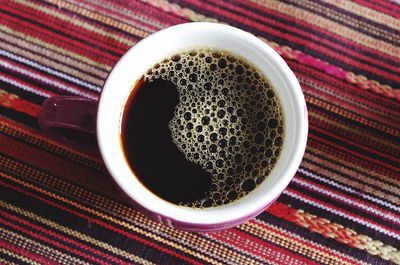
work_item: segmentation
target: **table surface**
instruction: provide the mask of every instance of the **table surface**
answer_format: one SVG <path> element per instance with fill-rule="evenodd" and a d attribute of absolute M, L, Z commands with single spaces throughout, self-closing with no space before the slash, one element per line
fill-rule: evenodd
<path fill-rule="evenodd" d="M 315 1 L 311 0 L 230 0 L 226 1 L 170 0 L 113 1 L 77 0 L 0 0 L 0 263 L 9 264 L 400 264 L 400 166 L 400 88 L 400 29 L 400 6 L 396 1 L 338 0 Z M 256 218 L 238 227 L 217 233 L 197 234 L 177 231 L 147 219 L 122 200 L 99 158 L 51 140 L 39 131 L 36 118 L 44 99 L 54 95 L 75 95 L 97 99 L 109 71 L 124 52 L 141 39 L 165 27 L 191 21 L 209 21 L 229 24 L 255 34 L 274 48 L 286 61 L 300 81 L 308 105 L 310 126 L 308 144 L 303 161 L 293 180 L 276 203 Z"/>

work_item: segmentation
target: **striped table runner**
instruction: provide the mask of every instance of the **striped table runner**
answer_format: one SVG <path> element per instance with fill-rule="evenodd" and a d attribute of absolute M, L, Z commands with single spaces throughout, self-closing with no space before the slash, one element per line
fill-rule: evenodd
<path fill-rule="evenodd" d="M 370 1 L 366 0 L 226 0 L 169 0 L 112 1 L 100 0 L 0 0 L 0 264 L 400 264 L 400 49 L 400 6 L 397 0 Z M 274 205 L 256 218 L 238 227 L 217 233 L 197 234 L 176 231 L 147 219 L 123 201 L 112 184 L 100 159 L 47 138 L 39 131 L 36 118 L 43 100 L 54 95 L 76 95 L 96 99 L 111 68 L 124 52 L 141 39 L 165 27 L 191 21 L 209 21 L 229 24 L 253 33 L 273 47 L 286 61 L 299 79 L 308 104 L 310 127 L 308 144 L 304 159 L 293 181 Z"/>

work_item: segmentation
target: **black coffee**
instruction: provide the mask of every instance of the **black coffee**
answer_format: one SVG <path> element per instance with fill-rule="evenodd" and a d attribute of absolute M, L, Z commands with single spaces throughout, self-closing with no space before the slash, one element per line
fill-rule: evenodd
<path fill-rule="evenodd" d="M 242 197 L 252 190 L 266 178 L 278 159 L 284 140 L 283 111 L 279 100 L 275 95 L 274 90 L 265 76 L 243 58 L 233 55 L 228 52 L 209 49 L 195 49 L 172 56 L 155 65 L 145 73 L 135 86 L 127 101 L 122 115 L 121 140 L 126 159 L 134 173 L 145 186 L 156 195 L 170 202 L 180 205 L 199 208 L 204 207 L 214 207 L 232 202 Z"/>

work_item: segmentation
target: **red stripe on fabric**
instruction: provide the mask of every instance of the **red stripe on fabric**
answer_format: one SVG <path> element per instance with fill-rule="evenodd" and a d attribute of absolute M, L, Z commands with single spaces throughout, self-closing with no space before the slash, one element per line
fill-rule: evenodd
<path fill-rule="evenodd" d="M 311 241 L 304 240 L 303 238 L 298 238 L 293 236 L 288 233 L 284 233 L 278 229 L 276 229 L 273 227 L 266 226 L 266 225 L 257 220 L 250 220 L 249 222 L 265 230 L 268 230 L 273 232 L 291 241 L 294 241 L 306 246 L 310 248 L 331 256 L 335 257 L 348 262 L 352 264 L 363 264 L 361 263 L 354 263 L 357 261 L 347 257 L 339 255 L 339 254 L 333 251 L 332 251 L 328 248 L 324 248 Z M 276 210 L 278 205 L 283 203 L 277 202 L 275 202 L 270 208 L 274 206 L 275 204 L 277 205 L 275 209 Z M 270 213 L 268 210 L 267 211 Z"/>
<path fill-rule="evenodd" d="M 58 150 L 52 150 L 52 147 L 45 148 L 40 141 L 36 143 L 35 139 L 24 139 L 24 136 L 16 137 L 12 137 L 12 131 L 9 136 L 6 134 L 0 134 L 0 153 L 3 153 L 10 157 L 23 161 L 22 164 L 32 165 L 35 169 L 40 171 L 73 183 L 77 183 L 85 189 L 93 191 L 112 198 L 119 198 L 118 191 L 113 183 L 112 178 L 107 174 L 103 168 L 95 168 L 86 166 L 84 161 L 78 162 L 81 158 L 77 157 L 75 158 L 69 157 L 69 152 L 65 150 L 61 147 L 61 143 L 57 143 L 61 148 Z M 39 138 L 44 138 L 44 135 L 39 135 Z M 37 131 L 35 134 L 41 133 Z"/>
<path fill-rule="evenodd" d="M 11 28 L 15 29 L 19 31 L 39 38 L 49 43 L 55 44 L 61 47 L 66 48 L 68 47 L 70 51 L 79 51 L 84 52 L 83 54 L 91 55 L 94 61 L 97 57 L 95 56 L 101 56 L 105 59 L 113 61 L 119 57 L 106 52 L 101 49 L 99 49 L 95 46 L 84 44 L 76 40 L 64 36 L 59 33 L 53 32 L 50 30 L 25 21 L 14 17 L 7 14 L 3 14 L 3 24 Z"/>
<path fill-rule="evenodd" d="M 21 227 L 15 224 L 9 222 L 3 219 L 0 219 L 0 223 L 7 226 L 11 228 L 15 231 L 18 231 L 24 233 L 37 240 L 40 240 L 62 249 L 78 256 L 80 256 L 88 260 L 101 264 L 109 264 L 103 260 L 94 257 L 62 244 L 58 242 L 45 237 L 34 232 Z"/>
<path fill-rule="evenodd" d="M 157 21 L 157 23 L 165 27 L 173 25 L 188 22 L 190 21 L 174 14 L 170 14 L 163 11 L 149 4 L 138 1 L 114 1 L 113 4 L 114 6 L 118 6 L 121 8 L 125 8 L 135 13 L 141 12 L 141 16 L 145 17 L 148 20 Z M 88 6 L 93 7 L 97 9 L 98 7 L 95 2 L 91 2 L 86 0 L 87 1 L 82 1 Z M 120 13 L 115 13 L 119 16 L 122 16 L 122 12 Z M 108 12 L 108 8 L 104 11 Z M 133 18 L 128 17 L 129 20 Z M 153 16 L 150 15 L 157 14 Z"/>
<path fill-rule="evenodd" d="M 400 159 L 399 158 L 388 155 L 376 149 L 372 149 L 364 145 L 358 143 L 354 141 L 349 141 L 347 138 L 349 137 L 344 137 L 340 135 L 336 134 L 334 134 L 326 130 L 322 129 L 314 123 L 310 123 L 310 128 L 321 133 L 349 144 L 349 146 L 355 146 L 370 152 L 374 154 L 394 161 L 399 163 L 398 165 L 400 165 Z M 400 167 L 393 166 L 389 164 L 384 164 L 389 168 L 397 172 L 400 172 Z M 384 163 L 383 162 L 373 159 L 376 160 L 374 161 L 380 163 Z"/>
<path fill-rule="evenodd" d="M 349 97 L 345 94 L 340 91 L 336 91 L 332 90 L 330 86 L 324 83 L 322 83 L 318 80 L 312 79 L 303 75 L 297 75 L 301 78 L 300 82 L 306 97 L 306 101 L 311 101 L 310 97 L 321 101 L 325 101 L 327 105 L 335 106 L 341 109 L 346 106 L 345 112 L 352 113 L 356 115 L 357 117 L 364 118 L 383 127 L 390 127 L 394 128 L 396 123 L 398 122 L 395 115 L 399 115 L 399 113 L 392 111 L 387 111 L 378 107 L 381 107 L 370 103 L 371 107 L 369 109 L 369 103 L 359 98 L 354 98 Z M 317 85 L 320 88 L 315 88 L 305 82 L 301 82 L 307 77 L 312 83 Z M 372 115 L 376 119 L 371 120 Z M 335 92 L 335 95 L 330 94 Z"/>
<path fill-rule="evenodd" d="M 327 121 L 321 120 L 320 117 L 309 116 L 309 122 L 323 128 L 324 130 L 332 132 L 336 135 L 341 136 L 352 141 L 361 143 L 364 146 L 379 150 L 387 154 L 396 156 L 398 153 L 400 156 L 400 151 L 395 147 L 397 146 L 391 145 L 393 143 L 389 140 L 385 143 L 380 143 L 381 135 L 378 133 L 370 134 L 361 133 L 357 134 L 356 132 L 350 131 L 350 128 L 360 132 L 364 129 L 358 125 L 357 122 L 347 121 L 346 122 L 334 116 L 331 116 L 318 109 L 314 109 L 312 106 L 308 109 L 314 112 L 314 114 L 318 114 L 324 118 L 337 123 L 343 126 L 343 127 L 336 124 L 331 124 Z M 344 126 L 348 131 L 343 129 Z M 373 136 L 370 138 L 367 136 Z"/>
<path fill-rule="evenodd" d="M 93 31 L 87 30 L 85 28 L 76 26 L 68 21 L 62 20 L 55 16 L 51 16 L 47 14 L 37 10 L 33 9 L 21 4 L 10 2 L 8 5 L 2 8 L 3 10 L 7 10 L 12 13 L 23 17 L 28 18 L 41 23 L 45 25 L 50 28 L 60 31 L 67 31 L 64 29 L 68 28 L 68 34 L 75 37 L 79 39 L 86 40 L 90 44 L 113 51 L 120 54 L 124 53 L 128 49 L 129 45 L 122 43 L 108 37 L 103 36 Z M 51 23 L 48 22 L 50 18 Z M 70 19 L 76 19 L 71 17 Z M 137 38 L 135 41 L 139 40 Z"/>
<path fill-rule="evenodd" d="M 213 238 L 226 243 L 234 246 L 239 249 L 260 257 L 267 261 L 269 260 L 276 263 L 284 265 L 289 264 L 288 257 L 293 261 L 299 261 L 303 264 L 318 264 L 318 263 L 290 251 L 267 242 L 243 232 L 239 231 L 236 229 L 228 229 L 230 230 L 214 233 L 209 233 L 208 235 Z M 267 253 L 266 249 L 273 253 Z M 246 244 L 246 242 L 251 242 L 251 244 Z"/>
<path fill-rule="evenodd" d="M 39 32 L 47 36 L 51 36 L 54 38 L 60 39 L 63 43 L 67 43 L 72 45 L 92 52 L 101 55 L 106 58 L 113 59 L 116 57 L 106 52 L 103 52 L 102 49 L 98 49 L 97 47 L 93 48 L 93 46 L 89 44 L 84 44 L 76 40 L 71 39 L 73 38 L 62 36 L 61 33 L 52 32 L 50 26 L 44 27 L 16 18 L 5 13 L 2 17 L 7 16 L 9 20 L 16 22 L 21 26 L 22 24 L 24 28 L 28 28 L 35 32 Z M 19 10 L 13 9 L 3 5 L 2 9 L 14 14 L 18 14 L 20 16 L 36 21 L 42 20 L 36 16 L 31 16 L 27 13 L 35 13 L 35 10 L 30 11 L 29 7 L 27 11 L 28 12 L 19 12 Z M 78 32 L 82 31 L 84 34 L 76 36 L 79 38 L 84 38 L 85 34 L 94 35 L 98 35 L 91 31 L 83 32 L 86 31 L 82 28 L 76 28 L 71 23 L 68 27 L 75 28 Z M 99 42 L 94 46 L 103 46 L 103 43 Z M 60 30 L 60 29 L 51 23 L 56 30 Z M 61 31 L 66 31 L 65 27 L 61 29 Z M 122 49 L 119 53 L 123 53 Z M 58 18 L 52 17 L 56 20 Z M 42 16 L 48 16 L 43 14 Z"/>
<path fill-rule="evenodd" d="M 397 16 L 397 18 L 400 18 L 400 4 L 399 0 L 385 0 L 387 1 L 383 1 L 375 2 L 375 4 L 377 4 L 386 8 L 389 10 L 396 12 Z"/>
<path fill-rule="evenodd" d="M 2 91 L 0 86 L 0 105 L 6 108 L 10 108 L 15 110 L 19 112 L 27 114 L 33 117 L 37 116 L 41 109 L 41 107 L 28 101 L 24 100 L 20 98 L 14 94 L 9 94 L 8 92 Z"/>
<path fill-rule="evenodd" d="M 34 91 L 40 92 L 43 93 L 48 94 L 51 96 L 57 95 L 57 94 L 51 91 L 46 90 L 38 87 L 22 80 L 6 74 L 0 72 L 0 76 L 4 76 L 7 79 L 13 81 L 22 85 L 30 88 Z"/>
<path fill-rule="evenodd" d="M 3 13 L 2 18 L 3 19 L 2 24 L 10 28 L 20 32 L 40 39 L 43 41 L 81 55 L 89 58 L 99 63 L 105 64 L 108 66 L 112 66 L 116 62 L 118 58 L 117 56 L 113 56 L 107 53 L 103 52 L 95 47 L 82 44 L 76 41 L 72 41 L 71 39 L 44 29 L 7 15 Z"/>
<path fill-rule="evenodd" d="M 359 87 L 344 80 L 328 73 L 323 72 L 320 70 L 305 64 L 292 60 L 286 60 L 291 69 L 293 69 L 296 75 L 302 75 L 306 79 L 311 79 L 316 80 L 323 85 L 324 88 L 331 87 L 334 93 L 342 93 L 348 95 L 348 98 L 354 98 L 352 99 L 362 100 L 367 107 L 371 104 L 376 107 L 385 111 L 386 112 L 399 113 L 398 102 L 391 99 L 383 96 L 376 93 L 360 93 L 360 89 Z"/>
<path fill-rule="evenodd" d="M 114 11 L 114 10 L 110 8 L 106 8 L 102 6 L 96 2 L 91 2 L 93 3 L 81 1 L 81 3 L 85 3 L 85 5 L 81 5 L 80 8 L 84 8 L 85 10 L 90 10 L 103 15 L 109 18 L 117 20 L 118 22 L 126 24 L 146 32 L 146 31 L 151 33 L 152 32 L 159 30 L 160 28 L 153 25 L 144 21 L 138 19 L 133 16 L 129 16 L 124 14 L 125 13 Z M 117 1 L 113 2 L 113 6 L 117 5 Z M 137 12 L 141 11 L 141 9 L 136 9 L 138 10 L 134 10 Z M 154 18 L 149 18 L 150 21 Z M 90 9 L 87 9 L 87 7 L 90 7 Z M 111 14 L 115 15 L 113 16 L 109 15 Z"/>
<path fill-rule="evenodd" d="M 296 178 L 309 185 L 299 185 L 307 189 L 318 193 L 328 197 L 332 200 L 336 200 L 340 202 L 351 206 L 359 209 L 367 214 L 371 214 L 379 218 L 387 220 L 388 222 L 400 224 L 400 215 L 396 214 L 375 206 L 375 205 L 368 202 L 363 201 L 356 198 L 348 195 L 337 190 L 331 189 L 327 187 L 308 180 L 304 178 L 297 174 Z M 362 205 L 366 208 L 376 210 L 371 212 L 366 210 L 362 207 L 358 205 L 352 203 L 356 202 Z M 328 194 L 317 190 L 312 187 L 312 185 L 324 191 L 328 192 Z M 393 218 L 394 220 L 390 219 L 389 217 L 378 214 L 377 212 L 380 212 Z M 334 196 L 333 195 L 340 197 L 346 200 L 341 200 Z"/>
<path fill-rule="evenodd" d="M 312 232 L 315 232 L 327 238 L 331 239 L 333 238 L 337 241 L 351 247 L 356 247 L 364 243 L 357 234 L 354 230 L 347 229 L 340 225 L 335 223 L 331 223 L 329 220 L 312 215 L 308 213 L 305 213 L 301 210 L 294 209 L 289 206 L 283 204 L 279 204 L 275 210 L 274 208 L 274 213 L 278 215 L 283 219 L 296 225 L 302 228 L 306 228 Z M 333 231 L 331 230 L 336 229 Z"/>
<path fill-rule="evenodd" d="M 301 79 L 309 81 L 320 86 L 323 91 L 318 92 L 326 94 L 325 90 L 332 92 L 336 95 L 335 101 L 340 100 L 342 96 L 347 99 L 355 105 L 360 104 L 366 107 L 381 111 L 388 115 L 386 117 L 382 114 L 382 118 L 391 119 L 396 122 L 394 115 L 400 115 L 400 110 L 394 106 L 398 105 L 390 106 L 396 102 L 373 93 L 368 93 L 368 98 L 362 96 L 359 92 L 359 88 L 330 75 L 321 73 L 321 71 L 295 61 L 292 61 L 287 63 L 298 77 L 303 89 L 305 84 Z M 307 85 L 307 89 L 317 90 Z"/>
<path fill-rule="evenodd" d="M 95 4 L 91 5 L 87 3 L 89 7 L 93 7 L 93 9 L 87 8 L 81 4 L 85 1 L 79 1 L 79 4 L 75 5 L 76 7 L 90 11 L 94 13 L 102 8 L 103 12 L 97 12 L 106 17 L 114 19 L 127 24 L 131 24 L 129 22 L 133 20 L 134 21 L 142 26 L 153 27 L 151 24 L 141 24 L 146 23 L 130 16 L 128 16 L 122 13 L 118 13 L 110 9 L 107 9 Z M 59 9 L 55 6 L 50 3 L 40 3 L 34 3 L 44 8 L 48 8 L 58 13 L 62 13 L 68 16 L 71 14 L 74 15 L 78 15 L 74 11 L 70 11 L 65 9 Z M 103 22 L 97 21 L 93 21 L 93 20 L 82 15 L 82 17 L 75 17 L 83 23 L 87 23 L 88 22 L 93 23 L 97 26 L 102 28 L 104 31 L 111 32 L 108 28 L 109 25 L 103 24 Z M 117 15 L 117 17 L 114 17 L 107 15 L 111 13 Z M 120 20 L 119 16 L 125 18 L 127 21 Z M 116 2 L 113 2 L 114 7 L 116 4 Z M 139 29 L 142 27 L 135 27 Z M 135 10 L 137 12 L 141 10 Z"/>
<path fill-rule="evenodd" d="M 381 85 L 380 83 L 373 80 L 369 80 L 364 76 L 360 75 L 356 75 L 353 73 L 344 71 L 343 69 L 328 63 L 306 54 L 299 52 L 295 53 L 290 51 L 288 55 L 278 50 L 283 50 L 277 47 L 277 51 L 285 58 L 296 59 L 300 62 L 313 67 L 321 70 L 328 74 L 335 76 L 357 86 L 358 87 L 363 90 L 369 90 L 375 93 L 384 95 L 384 96 L 389 98 L 393 98 L 400 101 L 400 91 L 396 90 L 392 90 L 391 87 Z"/>
<path fill-rule="evenodd" d="M 309 136 L 308 137 L 317 141 L 321 143 L 324 143 L 333 148 L 336 150 L 340 150 L 344 152 L 346 155 L 346 159 L 352 155 L 371 162 L 374 163 L 374 166 L 379 166 L 387 170 L 394 170 L 394 172 L 398 172 L 398 170 L 394 167 L 390 165 L 385 164 L 377 159 L 371 158 L 368 156 L 352 150 L 351 147 L 345 147 L 337 144 L 333 142 L 327 140 L 319 136 L 318 136 L 311 133 L 307 135 Z M 317 126 L 310 125 L 312 126 L 309 127 L 313 129 L 317 128 Z M 316 129 L 320 132 L 326 133 L 326 131 Z"/>
<path fill-rule="evenodd" d="M 6 127 L 19 132 L 21 136 L 25 139 L 23 135 L 25 135 L 29 138 L 30 137 L 39 141 L 36 143 L 44 142 L 45 146 L 47 144 L 55 149 L 60 148 L 58 149 L 62 150 L 68 154 L 59 154 L 62 156 L 66 155 L 66 156 L 70 155 L 71 161 L 73 156 L 81 157 L 84 161 L 87 160 L 91 165 L 93 167 L 97 168 L 96 165 L 103 165 L 101 158 L 92 154 L 84 153 L 78 150 L 73 149 L 66 147 L 54 140 L 52 140 L 46 137 L 39 131 L 29 127 L 26 127 L 12 120 L 0 116 L 0 124 Z M 11 135 L 5 132 L 4 133 L 6 138 L 11 139 L 6 137 Z M 43 146 L 43 151 L 47 152 L 50 150 L 46 150 Z M 22 138 L 16 137 L 16 140 L 18 141 Z M 106 170 L 102 168 L 97 170 L 101 171 Z"/>
<path fill-rule="evenodd" d="M 58 78 L 58 76 L 54 77 L 53 76 L 52 74 L 45 73 L 45 74 L 38 70 L 34 69 L 33 69 L 29 66 L 25 66 L 24 64 L 17 62 L 11 59 L 5 58 L 1 58 L 0 56 L 0 60 L 5 62 L 9 64 L 15 68 L 21 69 L 29 73 L 36 75 L 38 77 L 34 77 L 26 74 L 25 75 L 40 82 L 46 84 L 44 85 L 51 85 L 55 88 L 62 91 L 71 92 L 69 91 L 59 87 L 58 85 L 51 84 L 52 83 L 56 83 L 66 87 L 77 91 L 91 96 L 93 97 L 97 97 L 99 96 L 99 92 L 91 90 L 92 89 L 86 88 L 82 88 L 71 83 L 66 82 Z M 12 71 L 22 74 L 18 70 L 10 69 Z M 47 80 L 49 81 L 45 81 L 40 78 L 42 78 Z M 52 82 L 50 84 L 48 82 Z"/>
<path fill-rule="evenodd" d="M 124 230 L 106 223 L 102 221 L 89 216 L 61 205 L 28 191 L 22 189 L 14 185 L 6 183 L 0 180 L 0 185 L 7 187 L 26 195 L 38 200 L 49 205 L 60 209 L 73 215 L 83 219 L 88 220 L 100 226 L 109 230 L 137 241 L 158 250 L 170 255 L 174 256 L 187 262 L 192 264 L 201 265 L 201 263 L 189 257 L 181 255 L 172 249 L 167 248 L 152 242 L 128 232 Z"/>
<path fill-rule="evenodd" d="M 15 246 L 15 245 L 1 239 L 0 240 L 0 248 L 3 248 L 19 256 L 25 257 L 36 262 L 42 264 L 51 265 L 55 265 L 59 264 L 55 262 L 42 256 L 36 254 L 30 251 L 24 250 L 26 249 L 21 248 L 21 246 Z"/>
<path fill-rule="evenodd" d="M 386 118 L 388 117 L 381 113 L 379 114 L 368 110 L 356 105 L 357 104 L 347 102 L 341 99 L 336 95 L 334 96 L 327 93 L 314 88 L 304 83 L 302 83 L 301 87 L 305 90 L 305 94 L 309 93 L 311 97 L 315 98 L 322 101 L 327 101 L 329 105 L 332 105 L 342 109 L 346 110 L 346 112 L 352 112 L 359 117 L 363 117 L 367 119 L 374 119 L 378 124 L 382 124 L 384 128 L 386 123 L 386 125 L 393 128 L 396 122 L 392 119 Z M 309 100 L 306 95 L 306 100 L 309 101 Z"/>
<path fill-rule="evenodd" d="M 313 90 L 308 86 L 303 84 L 302 87 L 307 89 L 304 93 L 307 102 L 312 102 L 314 99 L 320 101 L 316 103 L 308 103 L 314 114 L 318 113 L 330 120 L 334 120 L 340 125 L 332 124 L 327 123 L 329 122 L 322 121 L 326 126 L 327 130 L 332 130 L 339 134 L 344 132 L 350 139 L 352 135 L 354 140 L 359 142 L 360 139 L 373 143 L 372 148 L 378 147 L 387 151 L 387 147 L 376 140 L 369 139 L 366 137 L 359 138 L 359 134 L 354 133 L 350 131 L 344 130 L 339 126 L 344 125 L 357 129 L 355 130 L 365 130 L 362 126 L 375 129 L 382 131 L 387 131 L 387 133 L 395 136 L 396 121 L 383 118 L 386 115 L 382 113 L 372 113 L 369 115 L 368 111 L 358 106 L 353 106 L 346 102 L 329 95 L 321 94 L 321 92 L 317 90 Z M 309 115 L 310 122 L 317 124 L 321 122 L 319 118 Z M 380 132 L 370 131 L 366 135 L 373 135 L 379 138 L 383 138 Z M 341 111 L 338 113 L 326 111 L 326 108 L 335 108 Z M 325 111 L 321 111 L 319 108 L 324 108 Z M 388 149 L 393 150 L 393 146 L 392 146 Z M 336 103 L 331 103 L 333 99 Z M 344 107 L 348 109 L 343 110 Z M 375 120 L 371 119 L 373 116 Z M 349 117 L 346 117 L 348 113 Z M 388 154 L 392 155 L 394 154 L 390 153 Z M 357 118 L 362 118 L 361 120 Z"/>
<path fill-rule="evenodd" d="M 374 67 L 369 64 L 362 63 L 353 59 L 353 57 L 360 57 L 361 53 L 357 53 L 352 50 L 345 47 L 340 46 L 335 43 L 303 30 L 297 27 L 293 27 L 287 24 L 282 23 L 276 20 L 272 20 L 267 16 L 263 16 L 256 14 L 252 12 L 226 2 L 221 1 L 219 4 L 232 9 L 233 10 L 241 12 L 247 16 L 251 16 L 271 25 L 279 26 L 281 30 L 285 31 L 289 31 L 300 34 L 303 36 L 308 37 L 313 39 L 314 42 L 304 41 L 300 44 L 320 52 L 329 56 L 337 60 L 340 60 L 346 64 L 357 67 L 366 71 L 370 71 L 372 73 L 380 75 L 387 78 L 395 81 L 400 82 L 400 78 L 398 75 L 385 72 L 380 69 Z M 345 51 L 350 53 L 353 56 L 345 56 L 336 52 L 334 52 L 330 49 L 319 45 L 315 45 L 315 43 L 323 43 L 331 47 L 337 48 Z M 283 14 L 281 17 L 292 22 L 296 22 L 296 24 L 303 24 L 301 25 L 315 28 L 316 27 L 298 20 L 288 19 L 291 18 Z M 382 64 L 382 60 L 380 61 L 370 57 L 362 56 L 365 57 L 374 64 Z M 395 70 L 400 72 L 400 67 L 394 67 L 394 66 L 390 68 L 399 68 Z M 263 9 L 267 13 L 269 13 L 267 9 Z M 271 13 L 276 16 L 276 12 Z M 322 33 L 326 34 L 326 30 Z M 337 34 L 335 37 L 338 38 Z"/>
<path fill-rule="evenodd" d="M 9 59 L 0 57 L 0 61 L 3 61 L 9 64 L 15 68 L 8 68 L 12 71 L 22 74 L 18 70 L 14 70 L 17 69 L 22 69 L 27 72 L 36 75 L 34 76 L 30 76 L 26 74 L 24 74 L 24 75 L 36 80 L 45 85 L 50 85 L 56 89 L 60 90 L 65 92 L 74 93 L 51 83 L 57 83 L 62 85 L 63 86 L 91 96 L 94 97 L 98 97 L 98 93 L 92 93 L 94 92 L 88 89 L 83 89 L 79 87 L 72 85 L 74 84 L 67 83 L 59 79 L 53 78 L 52 76 L 44 74 L 38 71 L 19 63 Z M 48 80 L 50 83 L 41 79 L 42 78 Z"/>
<path fill-rule="evenodd" d="M 311 146 L 315 149 L 320 151 L 319 157 L 324 160 L 324 153 L 333 154 L 337 157 L 343 161 L 350 162 L 354 165 L 356 165 L 365 169 L 375 171 L 375 173 L 380 174 L 396 179 L 399 177 L 395 173 L 395 171 L 390 170 L 377 163 L 372 163 L 357 153 L 353 154 L 349 154 L 347 150 L 343 148 L 332 143 L 326 141 L 322 139 L 311 134 L 308 135 L 308 140 L 307 144 L 311 147 Z M 352 171 L 353 167 L 352 166 L 348 166 Z"/>
<path fill-rule="evenodd" d="M 390 7 L 385 8 L 381 5 L 374 3 L 374 1 L 356 0 L 352 0 L 355 2 L 360 4 L 364 6 L 375 10 L 386 14 L 392 16 L 396 18 L 400 18 L 400 14 L 392 11 L 395 9 L 400 10 L 396 5 L 390 5 Z M 384 3 L 386 1 L 384 0 L 385 1 L 380 1 L 380 4 Z"/>
<path fill-rule="evenodd" d="M 400 236 L 400 231 L 391 228 L 387 226 L 383 225 L 359 215 L 353 213 L 341 208 L 335 206 L 324 201 L 319 200 L 310 196 L 293 189 L 288 187 L 289 188 L 286 188 L 287 191 L 305 199 L 312 202 L 317 205 L 324 206 L 329 209 L 331 209 L 344 215 L 345 216 L 351 217 L 362 221 L 365 223 L 369 226 L 373 226 L 377 227 L 379 232 L 380 229 L 388 231 L 392 233 L 397 236 Z M 332 213 L 337 215 L 337 213 L 333 212 Z M 387 234 L 384 231 L 383 234 Z M 294 209 L 292 209 L 296 211 L 298 210 Z"/>
<path fill-rule="evenodd" d="M 397 0 L 386 0 L 388 1 L 383 1 L 375 2 L 376 4 L 387 7 L 388 8 L 390 9 L 388 10 L 394 10 L 392 11 L 396 10 L 397 11 L 399 16 L 400 16 L 400 2 Z"/>
<path fill-rule="evenodd" d="M 105 251 L 100 251 L 89 246 L 81 243 L 77 241 L 39 226 L 25 220 L 16 215 L 12 215 L 6 212 L 7 211 L 0 210 L 1 215 L 6 217 L 14 221 L 29 227 L 29 228 L 34 229 L 44 234 L 48 235 L 83 249 L 86 251 L 89 251 L 95 254 L 114 262 L 118 262 L 118 264 L 131 264 L 124 261 L 114 256 L 108 255 Z M 63 248 L 70 252 L 95 261 L 99 259 L 88 258 L 86 254 L 78 251 L 74 249 L 68 248 L 64 248 L 64 245 L 59 243 L 54 240 L 52 240 L 45 238 L 45 242 L 56 245 L 58 247 Z M 31 231 L 24 229 L 25 230 L 19 230 L 27 233 L 33 237 L 36 237 L 37 234 Z M 17 225 L 8 223 L 18 231 L 21 227 Z M 1 218 L 0 222 L 2 222 Z"/>
<path fill-rule="evenodd" d="M 396 155 L 400 151 L 386 136 L 382 134 L 384 130 L 389 135 L 394 138 L 396 137 L 396 121 L 392 121 L 386 125 L 379 120 L 379 115 L 386 115 L 384 114 L 377 114 L 378 119 L 375 123 L 374 120 L 369 120 L 367 111 L 363 116 L 364 111 L 356 111 L 352 112 L 348 111 L 342 111 L 345 113 L 337 113 L 326 111 L 325 107 L 331 109 L 332 105 L 328 103 L 330 99 L 323 99 L 323 96 L 315 97 L 316 92 L 310 91 L 305 91 L 305 97 L 307 101 L 311 101 L 314 99 L 319 99 L 322 105 L 321 107 L 319 102 L 317 103 L 308 105 L 312 113 L 327 119 L 327 121 L 323 120 L 319 117 L 315 117 L 315 115 L 309 115 L 310 123 L 316 124 L 320 124 L 328 131 L 332 132 L 336 135 L 341 135 L 346 138 L 362 144 L 368 143 L 373 150 L 377 149 L 391 156 Z M 346 106 L 346 104 L 339 101 L 338 104 L 333 105 L 333 107 L 339 109 Z M 364 118 L 366 120 L 359 120 L 353 116 Z M 368 130 L 367 134 L 362 131 Z M 379 141 L 381 140 L 386 141 L 382 143 Z M 350 118 L 345 116 L 350 115 Z M 350 129 L 351 127 L 354 131 Z"/>

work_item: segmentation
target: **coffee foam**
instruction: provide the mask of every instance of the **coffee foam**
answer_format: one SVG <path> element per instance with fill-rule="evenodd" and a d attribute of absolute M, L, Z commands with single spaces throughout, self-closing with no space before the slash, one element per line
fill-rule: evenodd
<path fill-rule="evenodd" d="M 198 208 L 218 206 L 232 202 L 244 196 L 261 183 L 273 168 L 281 150 L 284 136 L 283 115 L 280 103 L 266 77 L 242 58 L 223 51 L 218 51 L 210 49 L 197 49 L 177 54 L 157 64 L 142 77 L 150 82 L 159 78 L 172 81 L 177 87 L 179 95 L 179 102 L 175 109 L 174 116 L 169 124 L 172 139 L 178 148 L 185 156 L 187 160 L 200 165 L 212 175 L 212 184 L 204 199 L 183 205 Z"/>

